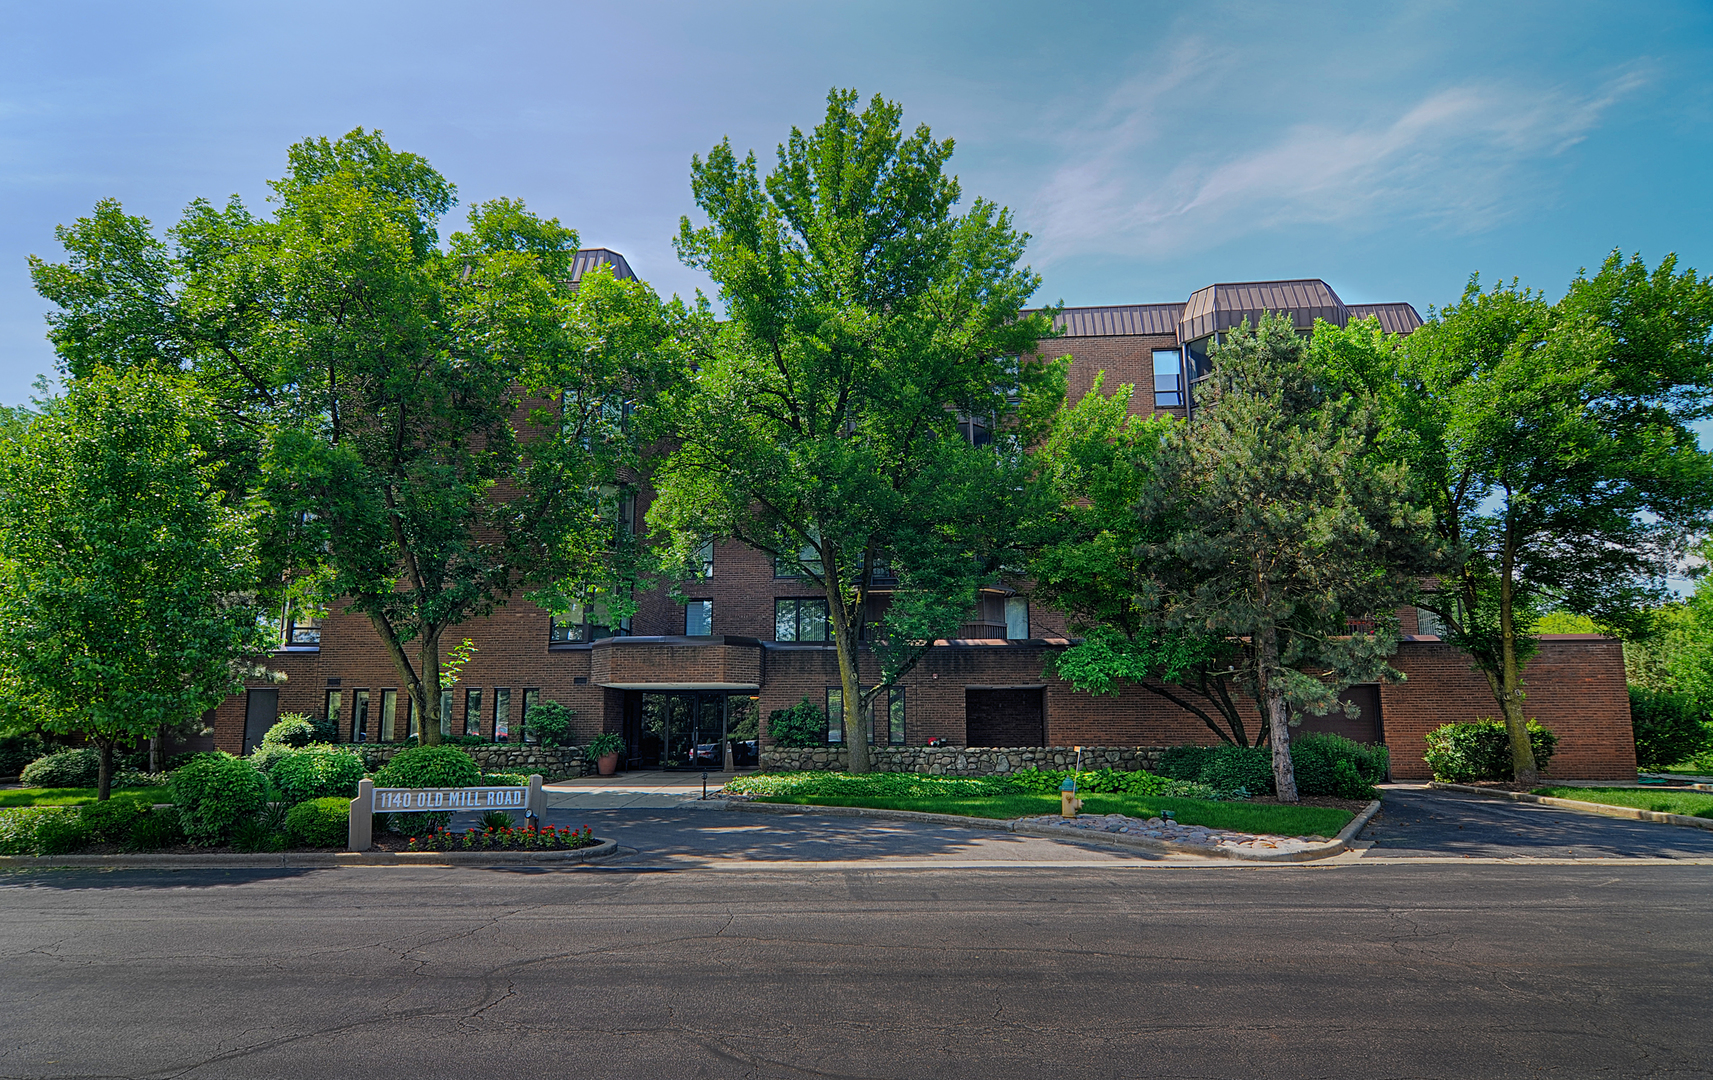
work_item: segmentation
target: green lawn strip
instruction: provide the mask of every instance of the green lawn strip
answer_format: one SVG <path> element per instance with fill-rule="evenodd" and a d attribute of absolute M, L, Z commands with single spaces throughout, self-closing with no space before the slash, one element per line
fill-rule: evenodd
<path fill-rule="evenodd" d="M 67 806 L 97 801 L 97 791 L 95 787 L 79 788 L 29 788 L 0 790 L 0 807 L 47 806 Z M 169 791 L 164 787 L 117 789 L 110 795 L 113 800 L 133 800 L 149 804 L 171 801 Z"/>
<path fill-rule="evenodd" d="M 1692 761 L 1669 766 L 1656 766 L 1641 770 L 1645 772 L 1689 776 L 1700 776 L 1713 777 L 1713 765 L 1701 764 Z"/>
<path fill-rule="evenodd" d="M 1167 797 L 1084 794 L 1083 814 L 1117 814 L 1146 819 L 1171 809 L 1180 823 L 1235 831 L 1290 836 L 1307 835 L 1334 836 L 1354 817 L 1350 812 L 1333 808 L 1223 802 Z M 997 819 L 1008 819 L 1059 813 L 1060 801 L 1057 795 L 1012 794 L 986 797 L 936 797 L 926 798 L 797 794 L 759 797 L 755 801 L 902 810 Z"/>
<path fill-rule="evenodd" d="M 1541 787 L 1533 790 L 1533 794 L 1563 799 L 1598 803 L 1680 815 L 1713 818 L 1713 793 L 1686 791 L 1604 788 L 1557 787 Z"/>

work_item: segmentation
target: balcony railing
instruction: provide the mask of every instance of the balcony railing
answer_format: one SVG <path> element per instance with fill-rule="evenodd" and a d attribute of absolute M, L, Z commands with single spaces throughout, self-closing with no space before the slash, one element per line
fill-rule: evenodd
<path fill-rule="evenodd" d="M 966 622 L 961 625 L 958 637 L 962 639 L 1007 639 L 1007 627 L 1005 623 L 979 622 Z"/>

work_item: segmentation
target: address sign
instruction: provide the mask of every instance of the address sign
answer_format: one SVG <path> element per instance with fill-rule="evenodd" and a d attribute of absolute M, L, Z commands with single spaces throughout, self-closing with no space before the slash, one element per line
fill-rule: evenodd
<path fill-rule="evenodd" d="M 373 788 L 372 809 L 373 813 L 393 813 L 526 808 L 530 788 L 507 785 L 503 787 L 436 788 Z"/>

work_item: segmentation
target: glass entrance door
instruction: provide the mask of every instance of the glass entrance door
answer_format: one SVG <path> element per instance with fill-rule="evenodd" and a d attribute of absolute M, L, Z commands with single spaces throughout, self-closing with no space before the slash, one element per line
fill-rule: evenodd
<path fill-rule="evenodd" d="M 637 739 L 639 765 L 645 768 L 720 770 L 724 768 L 726 729 L 726 694 L 722 691 L 662 691 L 642 693 Z"/>

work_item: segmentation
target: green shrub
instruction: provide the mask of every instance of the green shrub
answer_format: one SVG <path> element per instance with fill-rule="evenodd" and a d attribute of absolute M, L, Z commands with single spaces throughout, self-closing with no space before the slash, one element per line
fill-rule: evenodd
<path fill-rule="evenodd" d="M 314 724 L 305 714 L 288 713 L 282 715 L 278 721 L 263 735 L 262 746 L 277 745 L 299 748 L 307 745 L 315 739 L 316 732 Z"/>
<path fill-rule="evenodd" d="M 1503 722 L 1488 719 L 1480 721 L 1446 724 L 1428 733 L 1426 737 L 1427 747 L 1424 757 L 1437 781 L 1454 783 L 1465 783 L 1477 780 L 1493 780 L 1508 781 L 1514 778 L 1508 733 Z M 1544 772 L 1556 748 L 1558 736 L 1534 720 L 1528 720 L 1527 728 L 1537 767 Z"/>
<path fill-rule="evenodd" d="M 1352 799 L 1374 798 L 1373 785 L 1384 781 L 1389 763 L 1389 752 L 1385 746 L 1362 744 L 1332 733 L 1308 733 L 1293 739 L 1291 745 L 1291 757 L 1299 794 L 1305 796 L 1328 796 Z"/>
<path fill-rule="evenodd" d="M 57 834 L 66 827 L 58 819 L 70 819 L 74 828 L 81 829 L 81 810 L 77 807 L 50 806 L 46 807 L 24 807 L 0 809 L 0 855 L 31 855 L 44 854 L 40 845 L 40 833 L 44 826 L 48 827 L 51 834 Z"/>
<path fill-rule="evenodd" d="M 23 769 L 20 780 L 25 787 L 92 787 L 98 783 L 100 757 L 94 748 L 79 748 L 60 752 L 36 759 Z"/>
<path fill-rule="evenodd" d="M 90 836 L 90 841 L 97 843 L 128 843 L 133 829 L 145 810 L 133 799 L 111 799 L 107 801 L 85 804 L 81 809 L 81 819 Z"/>
<path fill-rule="evenodd" d="M 1176 780 L 1144 771 L 1129 771 L 1104 768 L 1082 772 L 1077 777 L 1078 793 L 1117 794 L 1198 798 L 1212 798 L 1215 794 L 1211 788 L 1197 782 Z M 1011 790 L 1040 794 L 1055 794 L 1061 791 L 1064 780 L 1074 775 L 1073 770 L 1051 770 L 1026 769 L 1004 776 L 1003 781 Z"/>
<path fill-rule="evenodd" d="M 311 722 L 313 729 L 312 743 L 335 744 L 339 742 L 340 735 L 339 726 L 336 721 L 326 718 L 312 718 Z"/>
<path fill-rule="evenodd" d="M 1165 750 L 1155 771 L 1162 776 L 1177 780 L 1198 781 L 1211 760 L 1217 747 L 1196 745 L 1172 746 Z"/>
<path fill-rule="evenodd" d="M 505 773 L 483 773 L 480 782 L 482 786 L 514 786 L 523 787 L 529 785 L 529 775 L 518 773 Z"/>
<path fill-rule="evenodd" d="M 1688 695 L 1654 691 L 1633 685 L 1629 689 L 1633 729 L 1638 767 L 1645 768 L 1674 765 L 1694 757 L 1708 747 L 1710 733 L 1696 700 Z"/>
<path fill-rule="evenodd" d="M 294 845 L 313 847 L 345 846 L 349 836 L 350 798 L 320 797 L 299 803 L 290 810 L 285 819 L 285 831 Z"/>
<path fill-rule="evenodd" d="M 150 773 L 133 769 L 116 770 L 110 783 L 114 790 L 161 786 L 167 783 L 167 773 Z"/>
<path fill-rule="evenodd" d="M 791 708 L 771 711 L 768 718 L 768 733 L 776 747 L 801 748 L 824 746 L 827 740 L 828 721 L 825 712 L 805 696 L 799 703 Z"/>
<path fill-rule="evenodd" d="M 176 813 L 173 809 L 159 810 L 143 806 L 143 812 L 132 827 L 127 846 L 133 850 L 141 852 L 156 851 L 169 847 L 175 847 L 185 842 L 185 836 Z"/>
<path fill-rule="evenodd" d="M 249 761 L 221 752 L 200 754 L 170 775 L 169 784 L 183 830 L 191 842 L 202 845 L 219 844 L 240 824 L 248 822 L 263 806 L 265 795 L 264 777 Z"/>
<path fill-rule="evenodd" d="M 621 754 L 624 750 L 624 743 L 621 737 L 614 733 L 601 733 L 590 740 L 585 749 L 585 757 L 590 760 L 596 760 L 610 754 Z"/>
<path fill-rule="evenodd" d="M 1274 788 L 1271 749 L 1267 747 L 1240 747 L 1232 745 L 1224 745 L 1215 748 L 1198 779 L 1200 783 L 1206 784 L 1221 792 L 1236 792 L 1241 790 L 1251 795 L 1263 795 L 1272 793 Z"/>
<path fill-rule="evenodd" d="M 480 819 L 481 826 L 485 829 L 499 830 L 512 828 L 515 824 L 515 819 L 511 814 L 505 811 L 496 809 L 485 812 Z"/>
<path fill-rule="evenodd" d="M 68 813 L 43 817 L 37 826 L 35 840 L 36 853 L 40 855 L 57 855 L 71 853 L 86 847 L 93 839 L 91 831 L 80 813 Z"/>
<path fill-rule="evenodd" d="M 250 752 L 246 759 L 259 772 L 265 776 L 270 774 L 274 764 L 296 752 L 298 748 L 282 743 L 265 743 Z"/>
<path fill-rule="evenodd" d="M 574 711 L 556 701 L 549 700 L 537 703 L 529 709 L 524 719 L 527 737 L 532 738 L 543 747 L 572 746 L 571 725 Z"/>
<path fill-rule="evenodd" d="M 430 746 L 405 749 L 396 754 L 373 778 L 377 787 L 413 788 L 462 787 L 478 786 L 481 781 L 481 773 L 473 758 L 463 750 L 447 746 Z"/>
<path fill-rule="evenodd" d="M 348 801 L 356 796 L 358 783 L 365 773 L 363 757 L 351 751 L 327 745 L 310 745 L 275 759 L 267 775 L 285 802 L 294 804 L 324 797 L 342 797 Z"/>
<path fill-rule="evenodd" d="M 0 736 L 0 777 L 18 776 L 28 764 L 48 754 L 48 747 L 44 740 L 33 734 Z"/>

